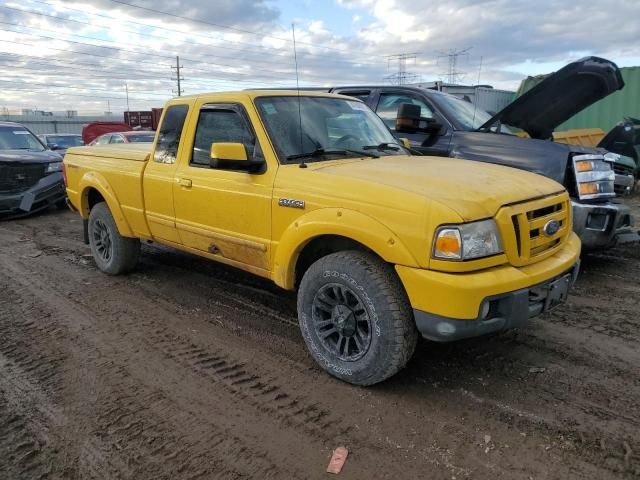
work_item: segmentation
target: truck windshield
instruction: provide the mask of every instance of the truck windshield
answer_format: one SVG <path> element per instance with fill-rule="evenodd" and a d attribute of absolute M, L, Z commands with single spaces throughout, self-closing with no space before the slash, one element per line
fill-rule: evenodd
<path fill-rule="evenodd" d="M 45 149 L 41 142 L 28 130 L 23 127 L 17 126 L 0 126 L 0 150 L 19 150 L 44 151 Z"/>
<path fill-rule="evenodd" d="M 472 131 L 477 129 L 491 119 L 492 115 L 485 111 L 477 107 L 472 103 L 458 98 L 452 95 L 442 94 L 437 96 L 438 102 L 447 115 L 455 121 L 457 127 L 462 130 Z M 500 133 L 512 133 L 507 127 L 501 126 Z M 491 130 L 496 131 L 498 127 L 492 126 Z"/>
<path fill-rule="evenodd" d="M 298 163 L 312 159 L 314 161 L 351 157 L 376 157 L 380 155 L 399 155 L 408 153 L 398 143 L 379 117 L 360 101 L 326 97 L 298 96 L 274 96 L 255 99 L 257 108 L 275 147 L 281 162 L 286 163 Z M 370 153 L 372 148 L 376 148 L 375 155 Z"/>

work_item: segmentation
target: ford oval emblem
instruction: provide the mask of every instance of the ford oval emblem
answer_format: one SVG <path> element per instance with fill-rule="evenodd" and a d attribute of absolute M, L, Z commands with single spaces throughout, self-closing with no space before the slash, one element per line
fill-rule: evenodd
<path fill-rule="evenodd" d="M 543 231 L 545 235 L 550 237 L 556 234 L 560 229 L 560 222 L 557 220 L 551 220 L 545 224 L 543 228 Z"/>

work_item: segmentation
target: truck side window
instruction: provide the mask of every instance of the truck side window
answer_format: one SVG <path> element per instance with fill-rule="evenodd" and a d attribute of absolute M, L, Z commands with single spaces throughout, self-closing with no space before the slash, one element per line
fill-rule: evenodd
<path fill-rule="evenodd" d="M 175 164 L 179 144 L 188 110 L 188 105 L 175 105 L 168 107 L 163 120 L 160 126 L 160 130 L 154 154 L 154 161 L 160 163 Z"/>
<path fill-rule="evenodd" d="M 397 115 L 400 105 L 407 103 L 420 106 L 421 110 L 421 117 L 428 118 L 433 118 L 433 113 L 429 107 L 423 102 L 417 98 L 411 95 L 398 93 L 382 93 L 375 112 L 381 117 L 384 122 L 391 130 L 395 130 L 395 126 Z"/>
<path fill-rule="evenodd" d="M 247 124 L 239 112 L 234 109 L 214 108 L 210 108 L 204 107 L 200 112 L 196 130 L 192 159 L 191 164 L 195 166 L 210 166 L 210 158 L 211 144 L 219 142 L 242 143 L 245 147 L 249 159 L 256 155 L 255 149 L 256 145 L 255 137 L 252 131 L 248 128 Z"/>

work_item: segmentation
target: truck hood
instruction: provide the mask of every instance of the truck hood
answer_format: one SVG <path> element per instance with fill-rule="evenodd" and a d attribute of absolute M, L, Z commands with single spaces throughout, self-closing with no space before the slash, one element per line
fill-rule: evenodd
<path fill-rule="evenodd" d="M 538 175 L 513 168 L 471 161 L 464 161 L 439 157 L 415 156 L 388 156 L 375 159 L 365 159 L 353 161 L 341 160 L 324 165 L 320 163 L 308 166 L 323 173 L 366 182 L 372 185 L 382 185 L 406 192 L 413 193 L 430 200 L 439 202 L 454 210 L 465 222 L 494 216 L 502 206 L 561 192 L 565 189 L 555 181 Z M 370 202 L 376 199 L 368 198 Z"/>
<path fill-rule="evenodd" d="M 479 128 L 487 129 L 498 122 L 519 128 L 527 132 L 531 138 L 542 139 L 550 139 L 556 127 L 599 100 L 624 87 L 622 76 L 616 64 L 606 59 L 590 56 L 569 64 L 546 78 L 515 100 Z"/>
<path fill-rule="evenodd" d="M 42 152 L 23 150 L 0 150 L 0 162 L 5 163 L 22 163 L 26 164 L 60 162 L 62 158 L 59 154 L 49 150 L 41 151 Z"/>

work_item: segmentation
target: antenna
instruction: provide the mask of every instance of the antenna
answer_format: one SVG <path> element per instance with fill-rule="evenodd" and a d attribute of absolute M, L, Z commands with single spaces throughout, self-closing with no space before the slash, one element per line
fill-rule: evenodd
<path fill-rule="evenodd" d="M 481 55 L 480 60 L 480 62 L 477 81 L 474 94 L 474 110 L 473 114 L 472 123 L 471 125 L 473 129 L 473 125 L 474 126 L 477 107 L 478 86 L 480 85 L 480 78 L 481 74 L 483 57 Z"/>
<path fill-rule="evenodd" d="M 300 94 L 299 79 L 298 70 L 297 53 L 295 35 L 295 28 L 294 23 L 291 24 L 292 28 L 293 42 L 294 56 L 296 79 L 296 84 L 298 103 L 299 125 L 300 149 L 300 153 L 305 153 L 301 150 L 303 150 L 302 122 L 301 113 L 301 105 Z M 300 164 L 300 168 L 306 168 L 306 165 L 303 158 Z"/>

